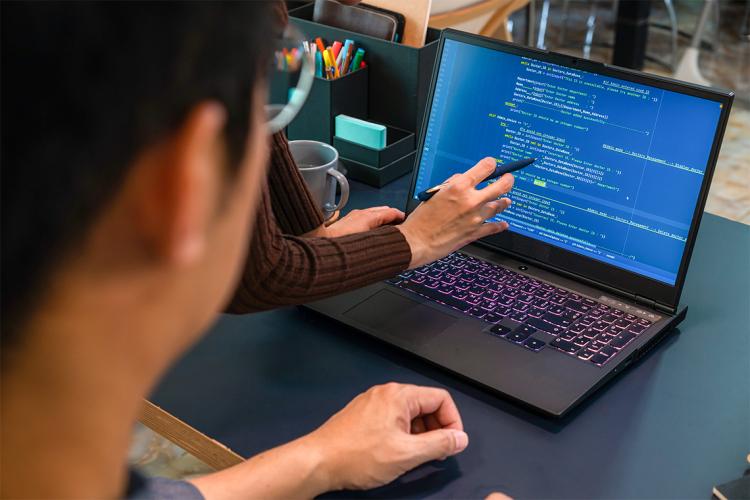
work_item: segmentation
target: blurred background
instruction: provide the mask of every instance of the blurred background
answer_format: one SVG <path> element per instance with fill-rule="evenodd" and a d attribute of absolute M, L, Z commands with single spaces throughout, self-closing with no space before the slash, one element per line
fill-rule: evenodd
<path fill-rule="evenodd" d="M 736 96 L 712 183 L 706 211 L 750 225 L 750 29 L 748 25 L 749 0 L 721 0 L 710 2 L 699 0 L 651 0 L 650 5 L 643 71 L 668 76 L 675 76 L 681 79 L 694 79 L 696 73 L 711 85 L 736 91 Z M 610 63 L 613 59 L 618 2 L 601 0 L 536 0 L 533 5 L 537 21 L 533 45 L 551 50 Z M 509 16 L 515 41 L 526 43 L 526 8 Z M 695 35 L 702 13 L 705 18 L 703 29 L 699 37 Z M 694 68 L 689 51 L 691 45 L 696 46 Z M 445 0 L 434 0 L 434 7 L 455 2 Z"/>
<path fill-rule="evenodd" d="M 574 0 L 432 0 L 431 25 L 437 27 L 451 27 L 606 63 L 618 58 L 619 64 L 657 74 L 734 90 L 736 96 L 709 194 L 706 211 L 750 225 L 750 30 L 748 18 L 750 0 Z M 148 475 L 176 478 L 182 478 L 209 472 L 211 468 L 187 452 L 139 424 L 135 430 L 130 456 L 130 463 Z M 633 37 L 615 40 L 618 25 Z M 287 2 L 291 8 L 310 2 Z M 394 0 L 394 11 L 398 9 L 399 0 Z"/>

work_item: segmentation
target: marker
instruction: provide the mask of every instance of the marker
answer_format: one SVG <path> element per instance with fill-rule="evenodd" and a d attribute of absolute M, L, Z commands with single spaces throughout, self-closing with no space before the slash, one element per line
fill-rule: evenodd
<path fill-rule="evenodd" d="M 315 43 L 318 48 L 318 49 L 322 54 L 325 50 L 325 47 L 321 38 L 319 37 L 315 39 Z"/>
<path fill-rule="evenodd" d="M 352 67 L 355 70 L 359 68 L 362 61 L 364 57 L 365 53 L 364 49 L 360 48 L 358 48 L 356 52 L 352 63 Z"/>
<path fill-rule="evenodd" d="M 328 63 L 330 74 L 330 80 L 340 77 L 339 73 L 332 47 L 329 47 L 325 50 L 328 54 Z"/>
<path fill-rule="evenodd" d="M 342 70 L 345 74 L 351 72 L 351 64 L 354 53 L 354 44 L 351 40 L 347 40 L 345 46 L 346 53 L 345 54 L 342 66 Z"/>
<path fill-rule="evenodd" d="M 323 76 L 323 66 L 324 68 L 323 57 L 321 53 L 322 52 L 316 51 L 315 54 L 315 76 L 318 77 L 322 78 Z"/>
<path fill-rule="evenodd" d="M 332 49 L 333 59 L 337 61 L 341 48 L 342 50 L 342 43 L 339 41 L 334 41 L 331 48 Z"/>
<path fill-rule="evenodd" d="M 519 170 L 530 165 L 536 161 L 536 158 L 530 158 L 507 163 L 496 167 L 495 171 L 481 182 L 485 182 L 499 177 L 505 174 Z M 417 196 L 418 200 L 423 201 L 423 202 L 429 200 L 444 186 L 448 184 L 445 182 L 441 184 L 420 192 Z"/>
<path fill-rule="evenodd" d="M 343 77 L 345 73 L 345 67 L 344 65 L 347 52 L 349 49 L 351 41 L 346 39 L 342 48 L 339 52 L 337 56 L 337 60 L 336 62 L 339 69 Z"/>
<path fill-rule="evenodd" d="M 332 69 L 332 62 L 331 58 L 330 49 L 325 49 L 323 53 L 323 61 L 324 59 L 326 78 L 328 79 L 332 79 L 331 71 Z"/>

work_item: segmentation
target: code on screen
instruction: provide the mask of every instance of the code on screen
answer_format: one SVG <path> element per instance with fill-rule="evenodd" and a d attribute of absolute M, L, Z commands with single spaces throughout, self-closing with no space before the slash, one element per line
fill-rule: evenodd
<path fill-rule="evenodd" d="M 531 157 L 539 159 L 533 165 L 515 173 L 516 183 L 509 196 L 514 204 L 496 219 L 507 221 L 513 231 L 669 284 L 674 285 L 722 108 L 717 102 L 451 40 L 446 40 L 439 68 L 414 192 L 419 192 L 473 166 L 482 157 L 492 156 L 500 163 Z"/>

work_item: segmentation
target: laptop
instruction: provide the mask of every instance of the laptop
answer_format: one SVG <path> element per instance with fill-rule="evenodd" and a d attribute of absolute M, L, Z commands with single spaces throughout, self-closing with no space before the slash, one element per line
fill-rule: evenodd
<path fill-rule="evenodd" d="M 687 309 L 679 300 L 734 94 L 589 61 L 447 29 L 441 37 L 407 204 L 408 213 L 419 204 L 415 194 L 473 166 L 486 155 L 503 162 L 536 157 L 536 163 L 515 173 L 511 207 L 495 218 L 509 222 L 509 230 L 469 245 L 435 263 L 402 273 L 390 280 L 310 304 L 309 308 L 414 354 L 497 393 L 550 416 L 562 416 L 652 348 L 685 318 Z"/>

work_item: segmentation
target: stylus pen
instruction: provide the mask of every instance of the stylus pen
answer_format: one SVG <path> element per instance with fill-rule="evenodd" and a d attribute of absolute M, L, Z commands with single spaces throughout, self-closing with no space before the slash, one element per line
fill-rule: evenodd
<path fill-rule="evenodd" d="M 500 165 L 496 167 L 495 171 L 481 182 L 485 182 L 499 177 L 507 173 L 513 172 L 530 165 L 536 161 L 536 158 L 528 158 L 526 159 L 520 160 Z M 447 184 L 445 182 L 441 184 L 430 188 L 417 194 L 417 199 L 423 202 L 428 200 L 438 192 L 441 188 Z"/>

